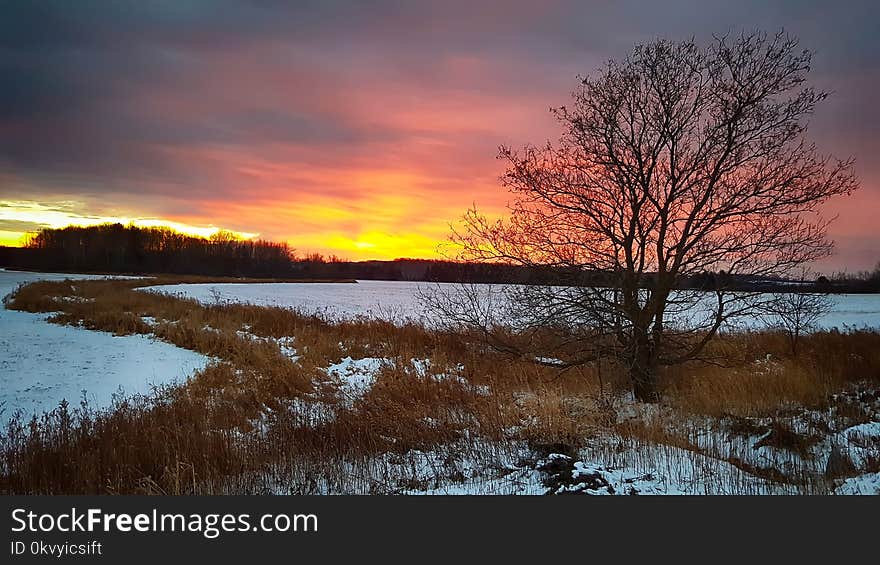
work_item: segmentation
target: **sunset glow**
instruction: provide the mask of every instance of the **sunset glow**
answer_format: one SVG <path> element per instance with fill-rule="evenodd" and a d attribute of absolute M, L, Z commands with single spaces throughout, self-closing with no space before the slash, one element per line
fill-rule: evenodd
<path fill-rule="evenodd" d="M 114 222 L 170 226 L 189 234 L 210 235 L 219 229 L 291 244 L 298 254 L 319 253 L 350 259 L 436 258 L 454 223 L 473 203 L 490 215 L 501 214 L 509 197 L 498 182 L 504 165 L 495 158 L 500 145 L 542 144 L 560 133 L 547 108 L 566 104 L 579 75 L 588 75 L 608 59 L 625 55 L 635 42 L 658 36 L 706 38 L 727 30 L 786 27 L 817 53 L 813 74 L 817 85 L 835 93 L 817 112 L 810 134 L 824 152 L 855 157 L 862 188 L 853 198 L 829 204 L 829 212 L 839 216 L 830 231 L 839 248 L 827 268 L 854 270 L 871 268 L 880 258 L 880 240 L 873 213 L 880 202 L 880 165 L 876 164 L 878 107 L 872 99 L 880 75 L 867 53 L 877 46 L 870 14 L 827 14 L 792 23 L 770 10 L 698 5 L 683 22 L 661 10 L 619 8 L 604 2 L 550 2 L 540 8 L 526 2 L 432 4 L 430 9 L 379 3 L 372 7 L 322 5 L 264 10 L 250 3 L 230 2 L 227 12 L 173 10 L 162 4 L 104 11 L 72 6 L 47 22 L 24 2 L 15 27 L 0 22 L 0 31 L 9 44 L 0 58 L 5 88 L 0 100 L 0 245 L 20 245 L 23 235 L 39 228 Z"/>

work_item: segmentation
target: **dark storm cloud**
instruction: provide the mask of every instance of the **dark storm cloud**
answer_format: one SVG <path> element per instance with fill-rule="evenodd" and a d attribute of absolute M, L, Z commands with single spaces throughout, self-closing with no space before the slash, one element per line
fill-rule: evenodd
<path fill-rule="evenodd" d="M 274 33 L 295 40 L 299 29 L 309 29 L 321 20 L 321 9 L 314 18 L 310 9 L 274 14 L 271 3 L 253 2 L 17 2 L 5 3 L 0 29 L 0 164 L 26 171 L 89 175 L 112 186 L 119 176 L 144 173 L 188 179 L 184 170 L 155 153 L 155 146 L 188 143 L 250 143 L 257 134 L 262 140 L 317 143 L 354 143 L 364 137 L 331 117 L 314 116 L 277 108 L 253 108 L 230 106 L 214 119 L 191 122 L 184 116 L 161 116 L 143 109 L 144 98 L 164 88 L 177 89 L 180 97 L 187 97 L 187 82 L 212 65 L 214 56 L 255 42 L 271 39 Z"/>

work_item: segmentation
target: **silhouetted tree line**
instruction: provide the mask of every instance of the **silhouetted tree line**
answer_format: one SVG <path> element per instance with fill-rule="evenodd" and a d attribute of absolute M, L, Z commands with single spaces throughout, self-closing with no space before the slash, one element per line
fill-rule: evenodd
<path fill-rule="evenodd" d="M 610 273 L 558 268 L 485 263 L 466 263 L 442 260 L 414 259 L 398 259 L 391 261 L 346 261 L 334 256 L 325 256 L 316 253 L 298 258 L 288 244 L 257 240 L 242 240 L 227 232 L 220 232 L 209 238 L 189 236 L 164 227 L 145 228 L 118 224 L 106 224 L 100 226 L 45 229 L 32 235 L 21 248 L 0 247 L 0 266 L 17 269 L 72 272 L 158 273 L 293 279 L 353 279 L 508 284 L 548 284 L 610 287 L 614 285 L 615 276 Z M 719 288 L 774 292 L 880 293 L 880 262 L 874 270 L 852 274 L 836 274 L 829 278 L 822 276 L 807 284 L 781 280 L 756 279 L 719 273 L 701 273 L 680 278 L 677 288 L 711 290 Z M 644 285 L 652 285 L 652 275 L 647 273 Z"/>
<path fill-rule="evenodd" d="M 314 255 L 296 261 L 295 270 L 298 276 L 309 278 L 339 278 L 352 279 L 445 282 L 529 284 L 558 284 L 563 278 L 570 283 L 574 280 L 571 276 L 545 268 L 535 269 L 516 265 L 465 263 L 440 260 L 412 259 L 398 259 L 391 261 L 381 261 L 377 260 L 354 262 L 344 261 L 335 257 L 325 258 L 319 255 Z"/>
<path fill-rule="evenodd" d="M 829 279 L 824 282 L 837 290 L 840 292 L 865 293 L 875 293 L 880 292 L 880 262 L 878 262 L 873 271 L 862 271 L 854 274 L 844 273 L 836 273 Z"/>
<path fill-rule="evenodd" d="M 220 232 L 209 238 L 190 236 L 165 227 L 141 227 L 118 224 L 106 224 L 97 226 L 81 227 L 72 226 L 59 229 L 44 229 L 30 236 L 20 251 L 6 254 L 7 265 L 13 268 L 73 272 L 156 273 L 228 276 L 270 277 L 290 273 L 293 262 L 292 250 L 287 244 L 258 240 L 254 241 L 239 239 L 229 232 Z"/>

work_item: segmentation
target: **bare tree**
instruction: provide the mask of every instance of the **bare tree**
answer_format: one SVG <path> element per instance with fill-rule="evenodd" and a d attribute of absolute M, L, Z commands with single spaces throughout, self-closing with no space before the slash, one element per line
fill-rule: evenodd
<path fill-rule="evenodd" d="M 461 260 L 506 263 L 548 268 L 559 274 L 559 286 L 508 287 L 503 305 L 494 318 L 465 308 L 474 301 L 433 299 L 430 304 L 454 322 L 481 327 L 487 336 L 503 323 L 534 332 L 547 327 L 559 339 L 551 340 L 566 357 L 553 362 L 561 367 L 591 362 L 610 354 L 626 364 L 636 398 L 647 401 L 657 400 L 656 377 L 660 367 L 702 357 L 711 338 L 738 317 L 755 313 L 761 294 L 734 290 L 745 282 L 765 277 L 785 277 L 802 265 L 829 255 L 832 249 L 819 208 L 831 196 L 850 194 L 858 185 L 850 161 L 823 156 L 805 138 L 808 117 L 827 95 L 805 84 L 812 56 L 787 35 L 754 34 L 719 38 L 704 48 L 693 41 L 675 42 L 660 40 L 638 46 L 622 62 L 610 62 L 594 76 L 582 79 L 570 105 L 553 110 L 564 131 L 558 143 L 518 150 L 502 146 L 499 157 L 509 164 L 501 182 L 513 195 L 509 218 L 493 221 L 472 208 L 452 236 Z M 701 274 L 709 289 L 685 290 L 689 278 Z"/>
<path fill-rule="evenodd" d="M 813 281 L 809 280 L 806 270 L 798 282 L 801 288 L 793 291 L 778 294 L 766 302 L 764 319 L 772 327 L 778 328 L 784 332 L 788 338 L 791 353 L 796 356 L 798 352 L 800 339 L 803 334 L 817 329 L 819 321 L 829 312 L 831 305 L 830 297 L 827 293 L 815 292 Z"/>

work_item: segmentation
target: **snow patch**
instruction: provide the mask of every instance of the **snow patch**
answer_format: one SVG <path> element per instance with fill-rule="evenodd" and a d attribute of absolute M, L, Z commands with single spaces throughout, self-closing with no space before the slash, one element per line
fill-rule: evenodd
<path fill-rule="evenodd" d="M 335 380 L 339 386 L 338 391 L 344 406 L 351 407 L 359 399 L 363 397 L 374 384 L 378 376 L 378 372 L 384 364 L 391 363 L 391 360 L 382 358 L 370 358 L 354 359 L 350 357 L 345 357 L 338 363 L 331 365 L 324 370 L 326 374 Z"/>
<path fill-rule="evenodd" d="M 880 495 L 880 473 L 868 473 L 859 476 L 848 478 L 842 482 L 842 484 L 835 489 L 834 493 L 840 495 Z"/>
<path fill-rule="evenodd" d="M 75 406 L 84 398 L 95 408 L 108 406 L 116 393 L 148 393 L 152 386 L 180 381 L 208 364 L 210 358 L 143 335 L 117 336 L 107 333 L 48 323 L 45 315 L 4 309 L 0 309 L 0 421 L 20 410 L 26 416 L 54 409 L 63 399 Z M 0 275 L 0 295 L 6 295 L 20 284 L 40 280 L 99 279 L 108 278 L 103 276 L 77 275 L 2 271 Z"/>

